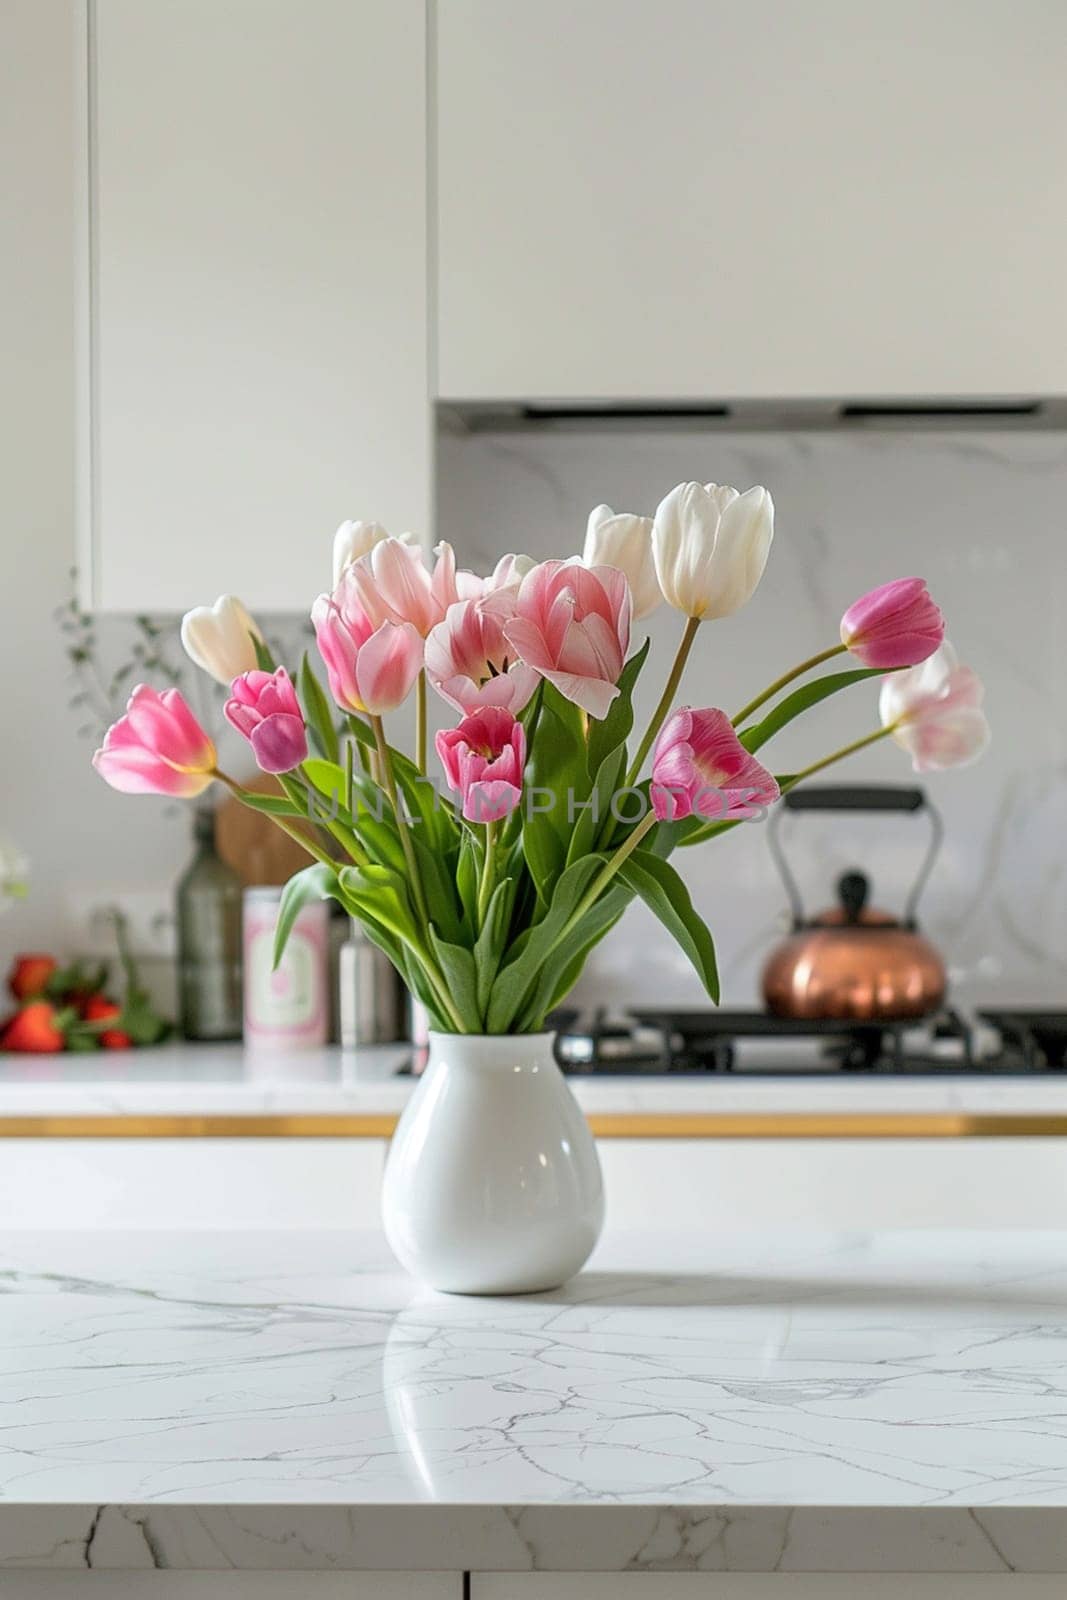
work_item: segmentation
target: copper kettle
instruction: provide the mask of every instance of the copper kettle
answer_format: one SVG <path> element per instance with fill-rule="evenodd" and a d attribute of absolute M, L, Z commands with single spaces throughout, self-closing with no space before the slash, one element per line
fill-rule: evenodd
<path fill-rule="evenodd" d="M 946 969 L 935 947 L 917 930 L 916 907 L 944 835 L 940 817 L 920 788 L 873 786 L 814 786 L 787 793 L 772 813 L 768 828 L 768 843 L 790 899 L 794 932 L 772 951 L 763 971 L 762 984 L 766 1005 L 774 1014 L 799 1019 L 844 1019 L 860 1021 L 885 1021 L 924 1017 L 940 1007 L 946 990 Z M 932 825 L 930 843 L 900 920 L 867 904 L 870 880 L 859 869 L 844 873 L 837 883 L 839 905 L 806 919 L 798 886 L 783 852 L 779 834 L 781 813 L 785 811 L 924 812 Z"/>

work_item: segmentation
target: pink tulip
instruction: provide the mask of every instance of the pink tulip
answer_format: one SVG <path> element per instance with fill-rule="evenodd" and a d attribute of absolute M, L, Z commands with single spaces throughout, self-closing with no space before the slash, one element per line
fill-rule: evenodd
<path fill-rule="evenodd" d="M 386 538 L 373 546 L 365 555 L 345 569 L 342 582 L 347 581 L 360 609 L 376 626 L 387 621 L 398 625 L 411 624 L 423 638 L 443 619 L 448 606 L 459 598 L 454 554 L 450 545 L 443 542 L 436 549 L 437 560 L 432 574 L 428 568 L 421 548 L 396 538 Z"/>
<path fill-rule="evenodd" d="M 771 773 L 743 747 L 727 715 L 722 710 L 681 708 L 670 715 L 655 741 L 650 794 L 655 814 L 660 821 L 680 820 L 695 813 L 714 820 L 750 817 L 779 798 L 779 786 Z"/>
<path fill-rule="evenodd" d="M 946 640 L 933 656 L 909 671 L 894 674 L 884 679 L 879 702 L 880 719 L 892 736 L 912 757 L 913 767 L 916 772 L 934 771 L 970 764 L 982 754 L 990 740 L 989 724 L 982 707 L 984 691 L 981 681 L 971 668 L 959 665 L 954 649 Z"/>
<path fill-rule="evenodd" d="M 267 773 L 288 773 L 307 758 L 308 746 L 303 718 L 295 690 L 285 668 L 280 666 L 274 673 L 258 670 L 249 671 L 234 679 L 230 698 L 223 707 L 227 720 L 250 742 L 258 767 Z"/>
<path fill-rule="evenodd" d="M 504 626 L 514 616 L 515 598 L 512 590 L 502 588 L 481 599 L 463 600 L 449 607 L 444 620 L 432 629 L 426 640 L 425 660 L 427 676 L 440 695 L 459 712 L 467 714 L 484 707 L 499 706 L 516 715 L 529 700 L 537 685 L 538 673 L 516 658 L 505 637 Z"/>
<path fill-rule="evenodd" d="M 934 653 L 944 638 L 944 621 L 942 613 L 930 596 L 924 581 L 918 578 L 906 578 L 884 584 L 861 597 L 847 609 L 841 621 L 841 638 L 844 645 L 868 668 L 893 669 L 918 664 Z"/>
<path fill-rule="evenodd" d="M 217 758 L 214 745 L 191 712 L 179 690 L 172 688 L 160 692 L 141 684 L 133 690 L 125 714 L 108 730 L 102 747 L 93 756 L 93 766 L 109 785 L 122 792 L 190 798 L 199 794 L 213 781 Z"/>
<path fill-rule="evenodd" d="M 360 604 L 361 580 L 358 574 L 363 563 L 357 562 L 346 569 L 334 594 L 319 596 L 312 609 L 312 618 L 319 650 L 326 665 L 331 694 L 343 710 L 380 715 L 399 706 L 409 695 L 423 663 L 423 642 L 416 627 L 411 622 L 375 621 Z"/>
<path fill-rule="evenodd" d="M 468 716 L 455 728 L 437 733 L 435 743 L 450 787 L 462 797 L 462 816 L 472 822 L 491 822 L 508 816 L 520 803 L 525 758 L 525 734 L 522 726 L 505 708 L 486 707 Z"/>
<path fill-rule="evenodd" d="M 601 566 L 586 568 L 577 557 L 567 561 L 549 560 L 533 568 L 523 579 L 516 597 L 516 615 L 504 626 L 506 640 L 522 661 L 549 680 L 565 696 L 598 720 L 604 718 L 618 693 L 616 684 L 624 663 L 629 643 L 632 602 L 628 582 L 619 570 Z"/>

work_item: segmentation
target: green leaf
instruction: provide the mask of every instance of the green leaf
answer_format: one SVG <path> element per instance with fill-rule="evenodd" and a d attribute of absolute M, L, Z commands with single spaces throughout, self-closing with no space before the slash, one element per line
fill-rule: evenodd
<path fill-rule="evenodd" d="M 589 727 L 588 762 L 590 773 L 596 773 L 610 754 L 627 742 L 633 726 L 632 694 L 648 656 L 651 640 L 647 637 L 644 644 L 626 663 L 618 681 L 619 694 L 612 703 L 607 715 L 602 721 L 590 718 Z"/>
<path fill-rule="evenodd" d="M 240 797 L 242 804 L 253 810 L 272 816 L 308 821 L 308 812 L 282 795 L 258 794 L 246 790 Z"/>
<path fill-rule="evenodd" d="M 544 682 L 540 713 L 526 768 L 524 782 L 522 837 L 525 857 L 542 903 L 548 905 L 556 882 L 567 861 L 568 850 L 578 814 L 572 807 L 588 797 L 590 787 L 582 711 L 563 697 L 553 685 Z"/>
<path fill-rule="evenodd" d="M 453 806 L 447 799 L 440 795 L 436 786 L 415 764 L 401 752 L 393 750 L 392 759 L 395 776 L 409 813 L 412 827 L 429 847 L 449 856 L 459 847 L 460 829 Z"/>
<path fill-rule="evenodd" d="M 479 1014 L 484 1016 L 494 981 L 503 955 L 514 899 L 515 880 L 507 878 L 497 884 L 491 896 L 484 924 L 473 947 L 476 972 L 476 995 Z"/>
<path fill-rule="evenodd" d="M 577 814 L 568 848 L 567 865 L 595 849 L 598 838 L 606 827 L 610 833 L 613 826 L 611 804 L 625 774 L 626 756 L 626 745 L 619 745 L 601 764 L 590 794 L 590 805 Z"/>
<path fill-rule="evenodd" d="M 486 1028 L 489 1033 L 508 1032 L 524 1005 L 528 992 L 538 979 L 544 962 L 553 951 L 579 903 L 603 864 L 603 856 L 589 855 L 576 862 L 561 875 L 556 885 L 547 914 L 541 922 L 525 930 L 513 946 L 508 963 L 501 968 L 493 984 L 486 1019 Z"/>
<path fill-rule="evenodd" d="M 871 678 L 885 676 L 885 669 L 858 669 L 824 676 L 790 694 L 760 722 L 746 729 L 739 735 L 740 741 L 749 752 L 753 753 L 798 716 L 823 700 L 854 684 Z"/>
<path fill-rule="evenodd" d="M 573 931 L 565 938 L 544 964 L 536 989 L 518 1021 L 519 1030 L 537 1030 L 543 1026 L 545 1015 L 562 1002 L 578 980 L 589 954 L 614 927 L 633 898 L 633 891 L 617 883 L 601 896 L 593 907 L 580 920 Z"/>
<path fill-rule="evenodd" d="M 313 745 L 325 760 L 337 763 L 339 758 L 339 739 L 332 709 L 320 682 L 311 665 L 309 655 L 305 651 L 298 673 L 298 691 Z"/>
<path fill-rule="evenodd" d="M 344 867 L 337 876 L 344 904 L 362 919 L 368 917 L 407 944 L 418 944 L 418 930 L 409 896 L 406 878 L 400 873 L 380 864 Z"/>
<path fill-rule="evenodd" d="M 451 1002 L 469 1031 L 478 1032 L 482 1027 L 482 1010 L 477 999 L 477 975 L 474 955 L 470 949 L 441 939 L 431 925 L 428 931 L 432 949 L 443 974 Z"/>
<path fill-rule="evenodd" d="M 409 833 L 431 920 L 442 938 L 463 943 L 465 928 L 469 937 L 473 934 L 473 922 L 464 923 L 464 908 L 459 899 L 455 875 L 450 871 L 447 862 L 413 827 Z"/>
<path fill-rule="evenodd" d="M 314 863 L 289 879 L 284 888 L 280 902 L 275 934 L 273 965 L 276 970 L 297 917 L 304 906 L 314 901 L 337 897 L 338 879 L 336 872 L 322 863 Z"/>
<path fill-rule="evenodd" d="M 645 902 L 682 948 L 700 977 L 710 998 L 717 1004 L 720 990 L 714 946 L 710 932 L 695 910 L 684 882 L 673 867 L 656 856 L 638 849 L 618 868 L 618 877 Z"/>
<path fill-rule="evenodd" d="M 477 928 L 477 907 L 480 873 L 478 850 L 472 833 L 466 831 L 462 838 L 455 870 L 456 888 L 466 921 L 471 929 Z"/>
<path fill-rule="evenodd" d="M 250 633 L 251 638 L 255 652 L 258 668 L 263 671 L 273 673 L 276 667 L 272 653 L 265 641 L 254 634 Z"/>

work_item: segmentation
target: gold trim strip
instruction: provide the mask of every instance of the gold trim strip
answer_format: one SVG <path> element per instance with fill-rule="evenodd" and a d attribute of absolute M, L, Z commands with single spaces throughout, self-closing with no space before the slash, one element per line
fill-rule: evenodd
<path fill-rule="evenodd" d="M 593 1133 L 603 1139 L 873 1139 L 1043 1137 L 1067 1137 L 1067 1114 L 980 1114 L 948 1113 L 801 1113 L 598 1113 L 588 1118 Z M 398 1118 L 392 1114 L 87 1115 L 0 1116 L 0 1138 L 306 1138 L 390 1138 Z"/>

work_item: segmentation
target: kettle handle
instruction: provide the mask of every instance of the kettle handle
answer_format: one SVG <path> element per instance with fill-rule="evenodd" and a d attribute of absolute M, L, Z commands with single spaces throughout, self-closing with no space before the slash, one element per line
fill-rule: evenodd
<path fill-rule="evenodd" d="M 921 788 L 889 785 L 809 785 L 785 793 L 780 804 L 772 808 L 768 824 L 768 846 L 787 893 L 795 930 L 804 927 L 806 918 L 800 891 L 779 839 L 783 811 L 925 812 L 930 823 L 930 842 L 905 904 L 903 920 L 907 927 L 916 926 L 918 902 L 928 880 L 943 840 L 944 828 L 940 814 Z"/>

